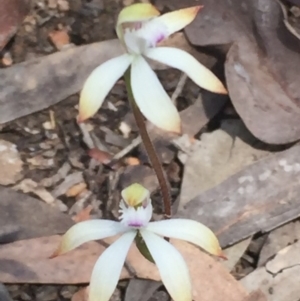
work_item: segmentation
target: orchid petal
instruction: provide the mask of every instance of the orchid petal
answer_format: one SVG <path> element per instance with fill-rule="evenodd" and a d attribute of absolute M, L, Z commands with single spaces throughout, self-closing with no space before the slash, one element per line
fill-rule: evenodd
<path fill-rule="evenodd" d="M 136 231 L 130 231 L 123 235 L 103 252 L 97 261 L 94 267 L 91 278 L 90 283 L 89 297 L 88 301 L 108 301 L 112 295 L 117 285 L 127 254 L 132 243 L 136 235 Z"/>
<path fill-rule="evenodd" d="M 55 253 L 55 255 L 60 255 L 76 248 L 86 242 L 96 240 L 102 239 L 122 233 L 128 230 L 128 228 L 118 222 L 109 220 L 100 220 L 91 220 L 85 221 L 78 223 L 73 226 L 62 236 L 62 240 L 60 245 L 58 249 Z"/>
<path fill-rule="evenodd" d="M 120 40 L 122 37 L 122 30 L 121 25 L 125 23 L 138 22 L 145 21 L 158 16 L 160 15 L 160 13 L 156 8 L 156 7 L 149 3 L 137 3 L 128 6 L 122 9 L 118 16 L 116 31 L 119 38 Z"/>
<path fill-rule="evenodd" d="M 148 203 L 150 198 L 150 194 L 149 190 L 148 190 L 141 185 L 137 183 L 135 183 L 122 190 L 121 195 L 124 200 L 128 206 L 135 207 L 140 205 L 146 201 L 146 203 Z"/>
<path fill-rule="evenodd" d="M 220 80 L 207 68 L 198 62 L 193 56 L 186 52 L 180 49 L 168 47 L 159 47 L 146 50 L 145 55 L 149 58 L 178 69 L 187 74 L 196 84 L 205 89 L 212 92 L 223 94 L 227 94 L 227 90 L 226 90 Z"/>
<path fill-rule="evenodd" d="M 168 220 L 164 220 L 152 222 L 149 223 L 146 229 L 155 233 L 162 236 L 167 237 L 184 240 L 194 244 L 200 247 L 206 251 L 214 255 L 223 257 L 222 251 L 217 238 L 213 232 L 209 228 L 202 224 L 198 222 L 193 220 L 183 219 L 170 219 Z"/>
<path fill-rule="evenodd" d="M 204 6 L 197 5 L 199 6 L 195 6 L 178 10 L 167 13 L 152 20 L 151 22 L 157 22 L 161 24 L 161 26 L 166 28 L 168 33 L 168 36 L 178 31 L 179 31 L 185 27 L 193 21 L 197 15 L 198 11 Z"/>
<path fill-rule="evenodd" d="M 134 98 L 143 115 L 151 122 L 158 127 L 165 130 L 177 133 L 180 133 L 181 129 L 180 117 L 178 112 L 167 93 L 165 91 L 154 72 L 142 56 L 137 56 L 132 64 L 131 71 L 131 85 Z"/>
<path fill-rule="evenodd" d="M 129 54 L 125 54 L 118 57 L 109 60 L 104 63 L 95 69 L 90 75 L 85 82 L 82 90 L 80 95 L 79 108 L 79 114 L 78 121 L 81 122 L 89 118 L 94 115 L 101 106 L 105 98 L 114 85 L 117 81 L 125 72 L 131 63 L 133 58 Z"/>
<path fill-rule="evenodd" d="M 158 268 L 162 281 L 171 297 L 175 301 L 187 301 L 192 300 L 192 293 L 191 282 L 189 274 L 188 268 L 183 258 L 176 248 L 162 238 L 144 229 L 141 229 L 140 232 L 145 242 L 152 257 Z"/>

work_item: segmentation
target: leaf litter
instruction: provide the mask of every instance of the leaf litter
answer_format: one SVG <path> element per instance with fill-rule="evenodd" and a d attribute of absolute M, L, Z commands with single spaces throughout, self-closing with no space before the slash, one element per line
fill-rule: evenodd
<path fill-rule="evenodd" d="M 0 250 L 0 257 L 2 261 L 0 275 L 0 281 L 8 283 L 67 283 L 71 284 L 88 283 L 94 265 L 100 254 L 105 250 L 104 246 L 95 242 L 88 243 L 64 256 L 60 256 L 53 259 L 48 259 L 54 252 L 60 240 L 60 236 L 51 236 L 21 241 L 5 245 Z M 233 277 L 229 275 L 225 269 L 211 257 L 189 244 L 177 241 L 172 241 L 183 255 L 190 269 L 193 281 L 194 299 L 206 301 L 218 298 L 219 292 L 222 291 L 222 297 L 224 301 L 228 300 L 237 301 L 241 300 L 247 295 L 243 288 L 237 284 Z M 135 272 L 137 277 L 159 281 L 159 275 L 155 265 L 146 260 L 135 247 L 132 247 L 127 258 L 128 262 Z M 124 267 L 121 274 L 121 279 L 131 278 L 130 274 Z M 32 252 L 23 253 L 29 247 Z M 112 240 L 104 240 L 109 244 Z M 234 285 L 235 291 L 231 290 Z M 81 263 L 79 267 L 78 262 Z"/>
<path fill-rule="evenodd" d="M 90 9 L 78 1 L 70 2 L 64 12 L 57 6 L 48 9 L 45 1 L 35 0 L 40 9 L 27 17 L 10 49 L 13 63 L 11 68 L 1 69 L 4 87 L 10 87 L 16 73 L 25 72 L 33 76 L 14 83 L 12 94 L 2 89 L 0 123 L 16 120 L 1 126 L 0 138 L 16 145 L 22 163 L 21 176 L 10 184 L 21 185 L 20 178 L 32 181 L 52 199 L 59 197 L 64 204 L 69 216 L 42 202 L 43 194 L 36 194 L 40 199 L 33 198 L 25 193 L 20 194 L 8 188 L 3 192 L 7 203 L 0 202 L 4 212 L 10 211 L 0 228 L 0 259 L 5 270 L 0 272 L 0 281 L 10 282 L 8 289 L 14 299 L 33 298 L 38 301 L 71 299 L 81 294 L 76 301 L 83 301 L 86 291 L 73 295 L 81 286 L 59 288 L 47 284 L 88 284 L 93 263 L 106 246 L 95 243 L 89 244 L 59 259 L 49 260 L 46 255 L 55 247 L 60 237 L 51 235 L 62 233 L 75 221 L 103 217 L 111 218 L 114 214 L 122 185 L 135 180 L 136 170 L 140 170 L 138 178 L 144 185 L 152 172 L 142 148 L 137 148 L 138 143 L 124 151 L 136 137 L 134 126 L 122 124 L 120 136 L 119 127 L 128 110 L 121 80 L 115 88 L 107 105 L 89 124 L 88 129 L 97 154 L 105 146 L 108 158 L 120 154 L 125 158 L 114 168 L 105 162 L 91 160 L 81 129 L 75 124 L 77 96 L 70 96 L 78 92 L 86 76 L 95 66 L 122 51 L 116 40 L 102 42 L 115 36 L 103 30 L 100 40 L 88 35 L 98 31 L 90 30 L 88 34 L 83 34 L 91 24 Z M 281 225 L 297 218 L 298 146 L 287 145 L 279 147 L 263 144 L 248 133 L 246 139 L 240 137 L 245 130 L 242 122 L 225 122 L 223 112 L 231 106 L 227 97 L 221 98 L 197 89 L 188 81 L 180 81 L 183 75 L 154 64 L 170 96 L 176 90 L 175 100 L 180 108 L 188 149 L 179 145 L 176 140 L 148 125 L 160 153 L 171 181 L 173 198 L 180 200 L 178 216 L 192 216 L 216 230 L 224 247 L 234 245 L 226 249 L 229 259 L 226 267 L 240 278 L 246 274 L 250 264 L 252 271 L 241 283 L 252 293 L 248 294 L 242 286 L 217 262 L 190 245 L 178 245 L 192 268 L 195 300 L 216 300 L 222 292 L 227 300 L 263 301 L 283 295 L 289 301 L 298 293 L 298 286 L 291 282 L 297 271 L 297 255 L 293 262 L 286 261 L 280 254 L 288 254 L 292 257 L 297 247 L 295 230 L 287 230 Z M 217 5 L 212 1 L 203 0 L 206 9 L 186 31 L 188 39 L 196 46 L 216 45 L 232 43 L 230 50 L 218 47 L 223 53 L 216 55 L 190 45 L 182 33 L 173 37 L 171 45 L 186 49 L 212 69 L 222 65 L 226 54 L 225 74 L 232 104 L 250 132 L 264 142 L 281 144 L 298 140 L 297 107 L 293 101 L 297 92 L 295 69 L 290 62 L 298 60 L 289 46 L 293 27 L 289 27 L 289 7 L 277 5 L 266 0 L 242 7 L 237 3 L 228 11 L 229 0 Z M 64 16 L 73 13 L 81 21 L 81 9 L 85 9 L 86 18 L 77 29 L 71 26 L 65 33 L 70 35 L 71 47 L 58 52 L 48 40 L 49 34 L 69 28 L 64 24 L 57 24 L 54 30 L 52 17 L 46 22 L 40 13 L 53 14 L 58 22 L 67 22 Z M 127 259 L 135 269 L 138 277 L 159 281 L 156 268 L 140 265 L 142 259 L 135 253 Z M 193 1 L 177 2 L 160 0 L 157 5 L 162 9 L 173 9 L 180 5 L 193 5 Z M 42 41 L 33 41 L 40 48 L 32 49 L 25 39 L 36 36 L 36 28 L 46 29 Z M 114 300 L 138 297 L 139 290 L 122 295 L 123 282 L 113 296 Z M 155 204 L 161 203 L 153 175 L 150 182 Z M 14 120 L 64 100 L 52 108 L 54 115 L 47 110 L 21 119 Z M 277 227 L 268 237 L 270 244 L 258 242 L 262 232 L 268 232 Z M 114 15 L 122 4 L 112 1 L 107 6 Z M 31 246 L 40 250 L 22 257 L 19 252 Z M 102 8 L 92 11 L 102 21 L 108 11 Z M 276 274 L 275 280 L 265 285 L 263 279 L 269 279 L 265 269 Z M 293 287 L 290 295 L 286 294 L 279 280 Z M 205 158 L 215 158 L 208 171 L 203 163 Z M 262 83 L 268 82 L 275 87 L 269 95 Z M 53 261 L 56 272 L 66 265 L 57 279 L 53 280 Z M 283 36 L 274 36 L 274 24 L 278 24 Z M 163 289 L 156 292 L 159 300 L 165 300 Z M 39 212 L 39 218 L 33 223 L 32 212 Z M 14 283 L 28 283 L 24 287 L 15 289 Z M 78 262 L 82 262 L 83 273 L 77 273 Z M 266 186 L 257 187 L 256 175 Z M 124 268 L 122 278 L 132 277 Z M 252 22 L 257 26 L 257 33 L 248 25 Z M 109 22 L 100 22 L 110 27 L 113 18 L 109 17 Z M 130 157 L 138 158 L 135 165 L 130 163 Z M 266 26 L 261 29 L 261 19 L 267 20 Z M 266 68 L 257 63 L 258 59 L 265 62 Z M 74 36 L 87 39 L 78 43 Z M 35 288 L 33 282 L 46 284 Z M 25 52 L 19 47 L 25 40 Z M 255 268 L 260 255 L 259 264 L 266 266 Z M 274 268 L 273 256 L 279 260 Z M 55 125 L 48 124 L 50 115 Z M 259 271 L 264 271 L 262 278 L 257 276 Z M 116 52 L 107 52 L 113 45 Z M 20 107 L 21 100 L 29 105 Z M 94 45 L 80 46 L 95 41 Z M 292 244 L 291 249 L 285 249 L 287 244 Z M 280 64 L 282 55 L 286 64 Z M 274 107 L 273 98 L 279 100 Z M 252 285 L 246 284 L 248 276 Z M 270 69 L 269 62 L 275 62 Z M 37 28 L 32 19 L 37 21 Z"/>
<path fill-rule="evenodd" d="M 200 2 L 206 7 L 203 11 L 204 17 L 200 14 L 192 24 L 186 28 L 186 34 L 191 43 L 197 46 L 220 45 L 231 45 L 226 57 L 225 70 L 226 81 L 232 103 L 250 131 L 258 138 L 265 142 L 273 144 L 283 144 L 298 140 L 300 135 L 298 98 L 299 92 L 299 74 L 297 66 L 300 62 L 299 52 L 300 42 L 297 36 L 290 30 L 291 26 L 287 27 L 284 21 L 284 14 L 285 6 L 281 6 L 279 1 L 266 0 L 262 1 L 257 0 L 244 3 L 240 1 L 223 1 L 219 4 L 217 0 L 205 0 Z M 194 0 L 185 1 L 184 4 L 177 1 L 160 0 L 162 4 L 171 9 L 177 9 L 181 6 L 196 4 Z"/>

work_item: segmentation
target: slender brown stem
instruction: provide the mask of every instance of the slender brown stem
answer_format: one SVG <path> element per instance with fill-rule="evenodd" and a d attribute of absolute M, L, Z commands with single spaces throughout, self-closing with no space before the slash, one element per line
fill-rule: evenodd
<path fill-rule="evenodd" d="M 139 131 L 150 161 L 158 179 L 160 187 L 163 200 L 164 208 L 164 212 L 165 218 L 171 218 L 171 198 L 169 186 L 161 163 L 158 157 L 152 142 L 148 134 L 144 118 L 137 105 L 134 99 L 131 87 L 130 80 L 130 69 L 128 69 L 125 74 L 125 79 L 128 96 Z"/>

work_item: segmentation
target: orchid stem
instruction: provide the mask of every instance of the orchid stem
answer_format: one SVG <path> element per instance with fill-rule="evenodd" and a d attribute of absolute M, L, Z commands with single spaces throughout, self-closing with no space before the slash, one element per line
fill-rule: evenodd
<path fill-rule="evenodd" d="M 125 74 L 125 80 L 129 101 L 130 102 L 135 119 L 137 125 L 144 145 L 150 161 L 153 168 L 156 174 L 160 187 L 163 200 L 164 208 L 164 214 L 165 218 L 171 218 L 171 196 L 169 186 L 161 163 L 157 155 L 156 151 L 150 138 L 147 130 L 143 115 L 136 104 L 131 87 L 130 78 L 130 69 L 128 69 Z"/>

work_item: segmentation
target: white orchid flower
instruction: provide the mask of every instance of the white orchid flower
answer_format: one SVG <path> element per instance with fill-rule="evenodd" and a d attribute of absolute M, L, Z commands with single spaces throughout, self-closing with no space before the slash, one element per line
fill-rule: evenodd
<path fill-rule="evenodd" d="M 217 93 L 226 94 L 227 92 L 220 80 L 208 69 L 201 64 L 192 56 L 188 53 L 179 49 L 168 47 L 156 47 L 158 43 L 162 41 L 174 33 L 182 29 L 194 20 L 201 6 L 196 6 L 167 13 L 161 16 L 158 10 L 152 5 L 148 3 L 138 3 L 125 8 L 119 13 L 116 29 L 117 34 L 126 51 L 126 53 L 118 57 L 108 60 L 93 71 L 86 81 L 80 95 L 78 121 L 81 122 L 89 118 L 95 114 L 101 106 L 105 98 L 114 85 L 131 65 L 131 86 L 134 98 L 142 114 L 150 121 L 159 128 L 177 133 L 181 132 L 181 126 L 179 113 L 161 84 L 156 75 L 147 62 L 145 58 L 148 58 L 180 70 L 188 75 L 196 84 L 205 89 Z"/>
<path fill-rule="evenodd" d="M 119 234 L 123 234 L 104 251 L 95 264 L 91 277 L 89 295 L 89 301 L 108 301 L 112 295 L 118 282 L 125 259 L 131 245 L 138 234 L 142 237 L 152 257 L 158 268 L 162 280 L 167 290 L 174 301 L 192 301 L 192 291 L 189 273 L 187 266 L 182 256 L 173 245 L 166 241 L 163 237 L 167 237 L 185 240 L 198 246 L 210 253 L 217 256 L 222 256 L 222 252 L 217 239 L 213 232 L 205 226 L 195 221 L 186 219 L 173 219 L 150 222 L 152 214 L 152 206 L 149 191 L 138 184 L 133 184 L 122 191 L 122 199 L 120 205 L 120 222 L 108 220 L 91 220 L 78 223 L 69 229 L 63 237 L 61 244 L 55 255 L 59 255 L 69 251 L 88 241 L 102 239 Z"/>

